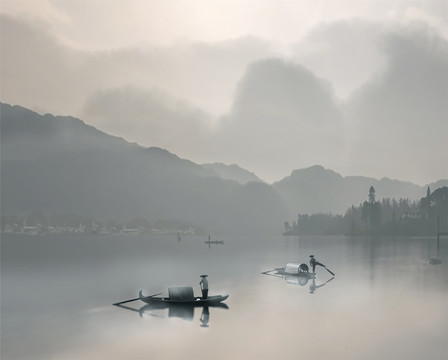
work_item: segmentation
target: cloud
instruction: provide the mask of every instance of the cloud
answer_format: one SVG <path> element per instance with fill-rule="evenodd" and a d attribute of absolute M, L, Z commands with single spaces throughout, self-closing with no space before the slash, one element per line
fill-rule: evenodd
<path fill-rule="evenodd" d="M 76 61 L 76 54 L 60 46 L 55 38 L 49 34 L 47 28 L 36 23 L 25 23 L 8 16 L 0 15 L 1 57 L 0 69 L 2 78 L 1 85 L 2 100 L 14 104 L 18 104 L 30 107 L 38 107 L 64 114 L 75 109 L 70 104 L 74 102 L 74 91 L 70 64 Z"/>
<path fill-rule="evenodd" d="M 446 2 L 438 0 L 417 0 L 371 1 L 345 0 L 332 1 L 324 0 L 303 0 L 299 1 L 281 0 L 274 1 L 270 0 L 217 0 L 208 2 L 201 0 L 163 0 L 67 1 L 35 0 L 29 1 L 3 0 L 1 12 L 39 17 L 49 22 L 55 34 L 69 44 L 74 44 L 78 49 L 101 50 L 134 47 L 144 44 L 161 45 L 165 46 L 179 40 L 215 42 L 243 36 L 252 35 L 285 44 L 297 41 L 311 28 L 319 24 L 355 18 L 369 19 L 371 21 L 382 21 L 393 14 L 399 17 L 403 14 L 408 17 L 420 12 L 425 19 L 432 18 L 447 30 L 447 11 Z"/>
<path fill-rule="evenodd" d="M 152 86 L 161 87 L 174 94 L 187 99 L 198 106 L 216 115 L 226 112 L 230 106 L 233 92 L 236 84 L 243 74 L 247 65 L 252 62 L 265 57 L 274 55 L 275 51 L 270 43 L 254 37 L 243 37 L 214 43 L 190 42 L 179 42 L 167 47 L 154 47 L 143 50 L 133 50 L 115 53 L 121 63 L 137 73 L 133 82 L 145 87 Z"/>
<path fill-rule="evenodd" d="M 312 164 L 316 162 L 326 162 L 331 154 L 336 155 L 342 144 L 342 119 L 330 85 L 302 66 L 279 59 L 270 59 L 252 63 L 238 85 L 231 111 L 222 119 L 222 146 L 227 156 L 231 155 L 239 158 L 239 163 L 257 168 L 263 178 L 271 180 L 278 173 L 287 173 L 296 166 Z"/>
<path fill-rule="evenodd" d="M 144 146 L 155 146 L 165 148 L 186 158 L 205 161 L 212 161 L 210 152 L 202 151 L 210 148 L 209 141 L 211 133 L 211 125 L 210 115 L 186 102 L 158 89 L 150 90 L 127 86 L 98 92 L 88 99 L 83 113 L 94 125 L 110 134 L 122 136 L 127 139 L 135 141 Z"/>
<path fill-rule="evenodd" d="M 353 130 L 350 137 L 353 142 L 351 166 L 364 174 L 371 173 L 374 168 L 381 167 L 385 173 L 410 179 L 422 178 L 422 174 L 430 173 L 439 178 L 446 177 L 446 167 L 442 165 L 446 156 L 446 140 L 448 112 L 447 100 L 448 92 L 448 42 L 430 27 L 421 23 L 413 23 L 405 27 L 397 27 L 385 34 L 383 40 L 383 49 L 388 59 L 387 70 L 357 91 L 349 100 L 346 105 L 347 122 Z"/>
<path fill-rule="evenodd" d="M 388 11 L 387 16 L 388 22 L 391 24 L 400 24 L 405 26 L 417 21 L 425 23 L 436 29 L 446 38 L 448 37 L 448 6 L 446 2 L 442 1 L 425 1 L 417 3 L 408 3 L 407 5 L 400 8 Z"/>
<path fill-rule="evenodd" d="M 294 61 L 302 64 L 320 76 L 331 81 L 338 97 L 346 98 L 357 88 L 365 83 L 385 66 L 385 57 L 379 48 L 383 28 L 381 23 L 363 20 L 359 18 L 322 24 L 311 29 L 301 41 L 291 44 L 291 55 Z"/>
<path fill-rule="evenodd" d="M 246 37 L 213 43 L 189 42 L 185 41 L 166 46 L 88 52 L 70 48 L 59 41 L 45 25 L 1 15 L 1 101 L 22 105 L 41 112 L 77 116 L 103 130 L 149 146 L 157 145 L 198 162 L 215 162 L 236 163 L 269 181 L 278 179 L 296 168 L 319 164 L 343 173 L 404 178 L 422 183 L 446 176 L 441 165 L 447 114 L 447 42 L 440 33 L 428 26 L 408 19 L 426 19 L 420 12 L 408 11 L 406 21 L 383 24 L 358 19 L 324 24 L 313 29 L 309 35 L 292 47 L 293 59 L 280 59 L 273 44 L 255 37 Z M 336 97 L 342 95 L 347 98 L 343 104 Z"/>
<path fill-rule="evenodd" d="M 19 15 L 31 21 L 44 21 L 48 23 L 61 24 L 65 24 L 70 21 L 68 15 L 64 11 L 60 11 L 57 7 L 57 3 L 51 0 L 27 1 L 3 0 L 2 2 L 1 13 L 13 16 Z"/>
<path fill-rule="evenodd" d="M 247 65 L 252 61 L 272 55 L 274 51 L 271 44 L 260 39 L 252 37 L 244 37 L 210 44 L 205 43 L 180 42 L 170 46 L 139 48 L 128 48 L 112 51 L 83 51 L 73 49 L 58 41 L 48 28 L 1 14 L 2 78 L 2 101 L 60 114 L 80 115 L 86 98 L 97 91 L 129 85 L 149 89 L 155 87 L 162 88 L 178 97 L 184 98 L 211 113 L 220 114 L 228 110 L 235 85 L 244 72 Z"/>

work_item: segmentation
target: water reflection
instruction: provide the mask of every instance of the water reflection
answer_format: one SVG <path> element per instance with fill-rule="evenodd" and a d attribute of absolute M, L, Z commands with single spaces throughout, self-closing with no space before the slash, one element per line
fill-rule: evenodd
<path fill-rule="evenodd" d="M 195 305 L 160 303 L 151 303 L 143 306 L 138 309 L 124 304 L 114 304 L 114 305 L 123 309 L 139 313 L 140 318 L 154 317 L 165 318 L 163 317 L 174 318 L 180 318 L 187 321 L 194 321 Z M 210 312 L 209 308 L 219 308 L 227 310 L 229 309 L 228 305 L 221 303 L 203 306 L 202 307 L 202 312 L 200 318 L 201 327 L 209 327 L 210 316 Z"/>
<path fill-rule="evenodd" d="M 442 262 L 440 259 L 440 236 L 447 235 L 448 235 L 448 232 L 443 233 L 439 231 L 438 224 L 437 226 L 436 245 L 436 252 L 437 256 L 434 258 L 430 258 L 429 263 L 432 265 L 438 265 L 442 263 Z"/>
<path fill-rule="evenodd" d="M 210 325 L 208 325 L 210 317 L 209 308 L 208 306 L 204 306 L 202 310 L 201 319 L 200 317 L 201 325 L 199 326 L 203 327 L 207 327 Z"/>
<path fill-rule="evenodd" d="M 246 359 L 274 359 L 291 357 L 329 359 L 447 359 L 448 241 L 441 237 L 438 255 L 434 237 L 412 238 L 301 237 L 299 252 L 296 238 L 222 238 L 226 246 L 214 246 L 211 252 L 204 244 L 205 236 L 185 236 L 177 243 L 176 234 L 167 242 L 167 236 L 154 237 L 140 236 L 122 238 L 118 236 L 79 237 L 65 236 L 32 237 L 23 235 L 7 236 L 1 235 L 1 358 L 13 360 L 30 359 L 131 359 L 152 358 L 156 359 L 205 358 L 230 359 L 239 353 Z M 103 311 L 89 311 L 132 294 L 138 288 L 163 289 L 165 285 L 187 283 L 204 272 L 213 278 L 213 291 L 232 293 L 232 312 L 203 307 L 171 310 L 166 304 L 158 309 L 139 301 L 127 304 L 129 311 L 109 306 Z M 337 283 L 323 267 L 316 267 L 316 280 L 303 278 L 304 286 L 285 283 L 285 276 L 275 280 L 259 273 L 274 266 L 283 266 L 289 261 L 305 262 L 312 253 L 338 275 Z M 427 262 L 437 256 L 443 262 L 435 267 Z M 323 326 L 297 326 L 297 318 L 303 324 L 319 323 Z M 33 297 L 33 306 L 29 306 L 29 296 L 24 296 L 24 291 Z M 253 338 L 263 341 L 248 341 L 248 334 Z"/>
<path fill-rule="evenodd" d="M 316 277 L 312 277 L 312 278 L 305 276 L 297 276 L 285 275 L 284 277 L 285 281 L 289 284 L 301 286 L 305 286 L 311 281 L 310 285 L 309 290 L 310 293 L 314 293 L 317 289 L 323 287 L 335 278 L 334 276 L 329 279 L 323 283 L 319 284 L 316 284 Z"/>
<path fill-rule="evenodd" d="M 319 285 L 316 285 L 315 279 L 313 279 L 309 289 L 310 289 L 309 293 L 314 293 L 317 289 L 322 287 L 324 286 L 334 279 L 335 278 L 333 275 L 333 277 L 329 279 L 325 282 Z"/>

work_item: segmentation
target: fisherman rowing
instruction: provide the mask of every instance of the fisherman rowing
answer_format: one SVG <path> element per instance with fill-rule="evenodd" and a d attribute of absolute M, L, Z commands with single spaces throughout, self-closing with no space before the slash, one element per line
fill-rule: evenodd
<path fill-rule="evenodd" d="M 309 262 L 312 268 L 312 272 L 315 273 L 315 270 L 316 266 L 320 266 L 324 268 L 331 274 L 334 276 L 334 273 L 328 269 L 327 268 L 324 264 L 321 263 L 316 260 L 314 255 L 309 255 L 310 259 Z"/>

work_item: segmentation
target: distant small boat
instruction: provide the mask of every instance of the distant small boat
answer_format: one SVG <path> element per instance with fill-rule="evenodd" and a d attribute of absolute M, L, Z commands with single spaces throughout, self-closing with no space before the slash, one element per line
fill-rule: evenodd
<path fill-rule="evenodd" d="M 224 242 L 225 241 L 213 240 L 206 240 L 208 241 L 204 241 L 204 243 L 209 244 L 223 244 Z"/>
<path fill-rule="evenodd" d="M 211 236 L 209 234 L 208 240 L 204 241 L 205 244 L 222 244 L 225 242 L 223 241 L 215 240 L 211 240 Z"/>
<path fill-rule="evenodd" d="M 168 297 L 144 296 L 141 289 L 139 295 L 139 299 L 144 302 L 150 304 L 154 304 L 158 303 L 163 304 L 179 304 L 193 306 L 215 305 L 227 299 L 229 295 L 219 295 L 209 296 L 205 299 L 202 297 L 195 297 L 193 294 L 193 287 L 171 287 L 168 289 L 169 295 Z"/>

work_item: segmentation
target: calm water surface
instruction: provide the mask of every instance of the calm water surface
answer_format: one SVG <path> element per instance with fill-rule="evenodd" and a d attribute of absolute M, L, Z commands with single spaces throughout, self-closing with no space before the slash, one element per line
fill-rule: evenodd
<path fill-rule="evenodd" d="M 206 236 L 185 236 L 178 242 L 176 236 L 70 236 L 66 235 L 42 236 L 2 235 L 1 244 L 1 359 L 279 359 L 283 358 L 310 359 L 448 359 L 448 260 L 447 239 L 442 239 L 438 255 L 435 238 L 402 238 L 288 237 L 216 237 L 223 245 L 205 245 Z M 200 295 L 199 274 L 209 274 L 210 295 L 229 293 L 228 308 L 191 309 L 145 309 L 140 301 L 127 304 L 132 310 L 115 307 L 112 303 L 136 297 L 141 288 L 145 294 L 156 294 L 176 285 L 193 286 L 196 294 Z M 324 268 L 317 268 L 317 279 L 302 285 L 260 273 L 293 262 L 307 262 L 311 253 L 337 275 L 333 278 Z M 443 263 L 431 266 L 429 258 L 439 258 Z"/>

